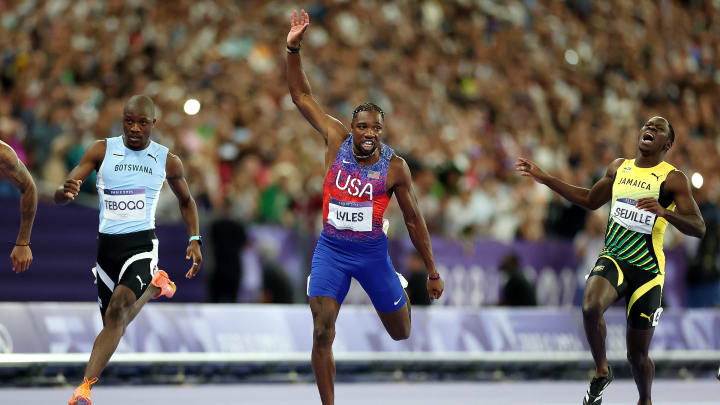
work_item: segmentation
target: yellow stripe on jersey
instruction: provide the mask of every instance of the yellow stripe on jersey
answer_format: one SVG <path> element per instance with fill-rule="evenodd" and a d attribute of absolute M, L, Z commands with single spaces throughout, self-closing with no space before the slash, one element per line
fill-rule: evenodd
<path fill-rule="evenodd" d="M 643 211 L 638 212 L 634 207 L 636 201 L 641 198 L 651 197 L 660 200 L 660 189 L 668 174 L 676 169 L 666 161 L 650 168 L 641 168 L 636 166 L 634 158 L 624 161 L 618 168 L 612 188 L 612 206 L 617 202 L 618 206 L 628 208 L 625 213 L 630 212 L 631 216 L 611 212 L 606 235 L 604 254 L 618 260 L 623 260 L 649 271 L 664 274 L 665 257 L 662 249 L 664 235 L 668 222 L 664 218 L 656 217 L 653 222 L 645 222 L 636 227 L 627 224 L 627 218 L 633 218 L 631 215 L 647 217 Z M 666 208 L 671 210 L 675 207 L 673 202 Z"/>
<path fill-rule="evenodd" d="M 630 298 L 628 302 L 627 309 L 627 315 L 629 315 L 632 305 L 643 295 L 649 291 L 656 286 L 660 286 L 662 290 L 664 283 L 664 274 L 659 274 L 649 281 L 642 285 L 634 291 Z"/>
<path fill-rule="evenodd" d="M 617 286 L 619 286 L 623 283 L 624 279 L 624 275 L 620 265 L 619 265 L 615 259 L 609 256 L 605 255 L 601 255 L 600 257 L 603 257 L 608 259 L 612 261 L 615 265 L 618 272 L 618 277 Z"/>

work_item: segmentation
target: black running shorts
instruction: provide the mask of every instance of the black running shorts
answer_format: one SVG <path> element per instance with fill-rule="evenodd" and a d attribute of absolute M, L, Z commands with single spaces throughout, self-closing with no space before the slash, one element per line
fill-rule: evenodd
<path fill-rule="evenodd" d="M 153 230 L 142 231 L 124 234 L 99 234 L 97 248 L 97 263 L 93 270 L 98 288 L 98 301 L 103 319 L 111 297 L 117 285 L 122 285 L 130 289 L 135 293 L 136 299 L 142 295 L 149 285 L 157 268 L 158 258 L 158 241 Z"/>
<path fill-rule="evenodd" d="M 600 276 L 608 280 L 615 288 L 619 297 L 626 297 L 626 313 L 627 323 L 630 327 L 638 329 L 648 329 L 656 326 L 663 310 L 661 306 L 662 290 L 664 282 L 664 275 L 659 273 L 653 273 L 630 264 L 613 258 L 609 256 L 600 256 L 597 261 L 589 276 Z"/>

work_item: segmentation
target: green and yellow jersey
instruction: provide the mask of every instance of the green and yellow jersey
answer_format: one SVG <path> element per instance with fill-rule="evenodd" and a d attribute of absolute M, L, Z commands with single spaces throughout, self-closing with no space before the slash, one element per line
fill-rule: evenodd
<path fill-rule="evenodd" d="M 657 199 L 664 208 L 672 210 L 675 204 L 669 194 L 663 192 L 664 180 L 676 168 L 665 161 L 651 168 L 642 168 L 635 166 L 635 159 L 625 160 L 618 168 L 612 187 L 611 211 L 609 217 L 605 240 L 605 246 L 599 255 L 609 257 L 638 267 L 644 270 L 664 275 L 665 258 L 663 251 L 663 244 L 664 234 L 668 223 L 666 219 L 657 216 L 651 212 L 637 209 L 636 205 L 637 199 L 651 197 Z"/>

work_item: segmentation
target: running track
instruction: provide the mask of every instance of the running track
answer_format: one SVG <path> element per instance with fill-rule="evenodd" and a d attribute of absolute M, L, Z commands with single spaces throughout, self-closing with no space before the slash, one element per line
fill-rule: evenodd
<path fill-rule="evenodd" d="M 529 405 L 579 405 L 588 383 L 580 381 L 534 381 L 459 383 L 436 381 L 421 383 L 365 383 L 339 384 L 336 388 L 336 403 L 344 405 L 440 405 Z M 298 405 L 321 404 L 314 385 L 308 384 L 264 384 L 213 385 L 99 386 L 93 390 L 93 405 L 131 405 L 150 404 L 186 405 L 209 404 L 215 405 L 246 404 L 260 405 L 269 404 Z M 653 386 L 653 405 L 720 405 L 720 382 L 713 380 L 656 380 Z M 73 389 L 65 388 L 0 388 L 0 404 L 46 405 L 66 403 Z M 635 404 L 638 398 L 632 380 L 615 380 L 604 396 L 603 405 Z"/>

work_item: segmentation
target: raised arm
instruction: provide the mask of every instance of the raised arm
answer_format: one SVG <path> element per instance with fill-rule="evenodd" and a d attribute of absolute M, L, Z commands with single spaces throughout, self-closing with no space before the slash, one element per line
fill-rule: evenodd
<path fill-rule="evenodd" d="M 178 200 L 182 218 L 189 236 L 199 236 L 199 218 L 196 204 L 190 192 L 184 176 L 184 169 L 181 160 L 176 155 L 169 153 L 167 157 L 166 170 L 166 177 L 167 181 Z M 199 239 L 190 241 L 186 250 L 186 259 L 192 259 L 193 263 L 186 274 L 186 278 L 191 278 L 195 276 L 201 267 L 202 261 L 202 256 Z"/>
<path fill-rule="evenodd" d="M 0 140 L 0 171 L 4 177 L 8 179 L 21 193 L 20 205 L 21 217 L 21 222 L 15 244 L 10 256 L 13 268 L 18 273 L 25 271 L 29 266 L 32 260 L 32 253 L 29 246 L 32 227 L 37 208 L 37 192 L 35 184 L 30 174 L 27 169 L 10 146 Z"/>
<path fill-rule="evenodd" d="M 701 238 L 705 235 L 706 227 L 698 206 L 692 195 L 689 182 L 685 174 L 675 169 L 673 172 L 669 173 L 665 181 L 664 191 L 671 194 L 676 205 L 674 212 L 661 206 L 657 200 L 653 198 L 643 198 L 638 200 L 637 204 L 637 208 L 649 211 L 665 219 L 683 233 L 690 236 Z"/>
<path fill-rule="evenodd" d="M 519 158 L 516 162 L 516 170 L 520 172 L 522 176 L 531 177 L 540 184 L 544 184 L 557 193 L 569 201 L 588 209 L 594 210 L 600 207 L 610 200 L 612 196 L 612 186 L 617 170 L 622 163 L 624 159 L 616 159 L 607 167 L 605 175 L 593 185 L 591 189 L 584 188 L 575 186 L 564 182 L 559 179 L 548 174 L 532 162 L 524 158 Z"/>
<path fill-rule="evenodd" d="M 444 283 L 437 271 L 435 266 L 429 233 L 424 219 L 418 207 L 417 200 L 412 183 L 411 173 L 405 160 L 397 156 L 393 156 L 388 173 L 387 181 L 388 187 L 392 189 L 396 197 L 412 242 L 415 248 L 422 257 L 430 278 L 427 284 L 428 293 L 431 298 L 436 299 L 440 297 L 444 289 Z"/>
<path fill-rule="evenodd" d="M 323 137 L 327 143 L 338 141 L 343 141 L 348 131 L 340 121 L 326 114 L 313 97 L 309 82 L 302 68 L 300 53 L 302 38 L 310 23 L 310 18 L 304 9 L 299 16 L 295 10 L 291 17 L 291 28 L 287 38 L 287 75 L 288 85 L 293 102 L 308 121 Z"/>
<path fill-rule="evenodd" d="M 54 200 L 56 204 L 64 205 L 75 198 L 79 192 L 82 182 L 91 174 L 93 170 L 98 170 L 103 161 L 106 149 L 106 144 L 105 140 L 98 140 L 93 143 L 85 152 L 78 165 L 71 170 L 65 183 L 57 188 L 54 195 Z"/>

